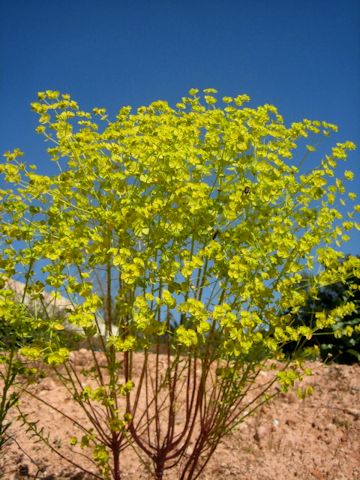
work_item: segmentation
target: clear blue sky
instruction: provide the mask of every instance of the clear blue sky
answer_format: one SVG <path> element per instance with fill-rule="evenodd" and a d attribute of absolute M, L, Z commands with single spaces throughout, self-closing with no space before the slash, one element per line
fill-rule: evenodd
<path fill-rule="evenodd" d="M 139 106 L 160 98 L 174 103 L 192 87 L 216 87 L 222 95 L 250 94 L 254 105 L 265 103 L 274 103 L 288 122 L 305 118 L 325 120 L 340 125 L 340 133 L 335 141 L 352 140 L 360 146 L 360 0 L 206 0 L 0 0 L 0 151 L 17 147 L 24 149 L 30 162 L 40 164 L 43 171 L 50 167 L 46 162 L 45 145 L 33 131 L 37 116 L 31 112 L 29 106 L 39 90 L 54 89 L 69 93 L 86 109 L 95 106 L 105 106 L 114 114 L 122 104 Z M 360 193 L 360 150 L 351 154 L 347 167 L 355 171 L 358 177 L 353 189 Z M 354 235 L 346 250 L 352 253 L 360 253 L 360 235 Z"/>

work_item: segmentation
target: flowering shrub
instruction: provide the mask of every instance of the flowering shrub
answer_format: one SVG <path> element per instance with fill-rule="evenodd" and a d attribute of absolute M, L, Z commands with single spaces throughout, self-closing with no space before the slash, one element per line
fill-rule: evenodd
<path fill-rule="evenodd" d="M 96 386 L 78 381 L 68 350 L 61 339 L 62 323 L 48 315 L 27 314 L 26 321 L 45 332 L 21 352 L 31 358 L 40 358 L 55 369 L 91 422 L 81 438 L 71 438 L 71 447 L 91 448 L 100 478 L 121 479 L 121 455 L 130 444 L 144 461 L 151 460 L 154 478 L 162 479 L 166 470 L 177 466 L 181 480 L 197 479 L 222 437 L 265 401 L 276 395 L 275 385 L 286 391 L 304 374 L 300 363 L 279 362 L 270 379 L 255 390 L 254 383 L 260 370 L 272 368 L 273 360 L 284 361 L 283 346 L 288 342 L 311 337 L 316 329 L 337 321 L 330 311 L 319 316 L 314 328 L 293 324 L 294 316 L 306 302 L 307 291 L 297 288 L 304 271 L 314 272 L 314 289 L 343 280 L 358 268 L 359 260 L 351 256 L 342 263 L 341 243 L 348 240 L 360 205 L 353 205 L 356 193 L 345 191 L 345 185 L 354 175 L 347 170 L 343 178 L 334 178 L 335 167 L 355 148 L 352 142 L 339 143 L 322 159 L 315 150 L 320 138 L 331 136 L 338 128 L 325 122 L 305 120 L 286 126 L 274 105 L 247 108 L 248 96 L 224 97 L 220 108 L 215 89 L 206 89 L 202 95 L 195 88 L 173 108 L 161 100 L 135 110 L 123 106 L 112 121 L 103 107 L 85 113 L 69 95 L 53 91 L 41 92 L 32 107 L 39 116 L 37 131 L 50 143 L 47 153 L 60 170 L 56 175 L 38 175 L 36 167 L 21 161 L 22 151 L 7 152 L 0 170 L 9 187 L 1 189 L 1 275 L 4 281 L 14 278 L 24 281 L 27 295 L 40 303 L 45 290 L 69 300 L 67 320 L 79 329 L 92 348 L 92 338 L 98 333 L 106 360 L 105 373 L 93 352 L 94 366 L 86 373 Z M 9 323 L 19 321 L 11 316 L 15 301 L 9 288 L 1 290 L 0 313 Z M 143 351 L 142 369 L 137 377 L 134 372 L 134 355 Z M 336 311 L 336 316 L 350 314 L 351 304 Z M 337 207 L 339 201 L 348 208 L 345 218 Z"/>

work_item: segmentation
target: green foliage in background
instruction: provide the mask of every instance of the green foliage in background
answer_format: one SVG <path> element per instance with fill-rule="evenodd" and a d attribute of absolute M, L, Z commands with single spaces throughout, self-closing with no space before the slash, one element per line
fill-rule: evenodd
<path fill-rule="evenodd" d="M 297 343 L 292 342 L 284 347 L 284 351 L 288 354 L 297 354 L 306 351 L 311 347 L 315 347 L 315 356 L 319 355 L 323 361 L 334 361 L 338 363 L 350 364 L 360 361 L 360 335 L 359 331 L 360 319 L 360 273 L 357 269 L 356 273 L 348 276 L 345 282 L 339 282 L 325 286 L 310 294 L 305 304 L 295 316 L 294 323 L 298 326 L 303 325 L 314 329 L 316 326 L 316 322 L 331 311 L 333 316 L 337 309 L 342 307 L 346 303 L 354 306 L 347 315 L 338 317 L 332 325 L 318 329 L 310 340 L 304 339 L 301 343 L 301 349 Z"/>

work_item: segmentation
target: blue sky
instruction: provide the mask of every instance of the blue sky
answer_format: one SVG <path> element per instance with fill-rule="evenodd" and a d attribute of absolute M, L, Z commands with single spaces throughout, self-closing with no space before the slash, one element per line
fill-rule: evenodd
<path fill-rule="evenodd" d="M 263 103 L 275 103 L 288 123 L 304 118 L 325 120 L 340 125 L 340 132 L 334 141 L 352 140 L 360 144 L 360 2 L 356 0 L 293 0 L 222 0 L 132 0 L 0 0 L 0 151 L 18 147 L 24 150 L 28 161 L 39 164 L 44 172 L 51 168 L 46 159 L 45 144 L 34 132 L 36 116 L 28 106 L 39 90 L 54 89 L 71 94 L 84 109 L 104 105 L 113 114 L 123 105 L 139 106 L 160 98 L 174 103 L 192 87 L 216 87 L 223 96 L 249 93 L 253 106 Z M 359 176 L 353 189 L 359 192 L 360 165 L 359 150 L 350 155 L 346 168 L 352 168 Z M 360 235 L 354 236 L 344 250 L 359 254 Z"/>

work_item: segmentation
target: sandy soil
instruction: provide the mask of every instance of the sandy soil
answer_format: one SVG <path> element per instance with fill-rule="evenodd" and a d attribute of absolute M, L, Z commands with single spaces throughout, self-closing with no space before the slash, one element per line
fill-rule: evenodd
<path fill-rule="evenodd" d="M 316 362 L 309 365 L 314 374 L 304 381 L 315 388 L 314 394 L 304 400 L 299 400 L 294 393 L 282 393 L 270 404 L 264 406 L 221 443 L 202 475 L 201 480 L 360 480 L 360 365 L 347 366 L 331 365 L 327 366 Z M 13 440 L 2 460 L 5 469 L 1 478 L 8 480 L 31 478 L 54 480 L 70 479 L 74 480 L 91 479 L 90 475 L 85 474 L 69 464 L 43 445 L 35 442 L 20 425 L 15 423 L 12 428 Z M 75 433 L 73 424 L 41 402 L 25 396 L 22 402 L 23 409 L 39 418 L 50 436 L 50 442 L 55 450 L 66 452 L 69 438 Z M 50 403 L 80 422 L 86 422 L 84 415 L 79 411 L 66 390 L 53 378 L 44 378 L 32 387 L 32 391 L 42 399 Z M 123 480 L 150 479 L 149 475 L 140 470 L 134 455 L 125 453 Z M 74 355 L 75 362 L 80 366 L 85 365 L 89 359 L 89 353 L 83 350 Z M 175 480 L 178 476 L 174 472 L 166 478 Z"/>

